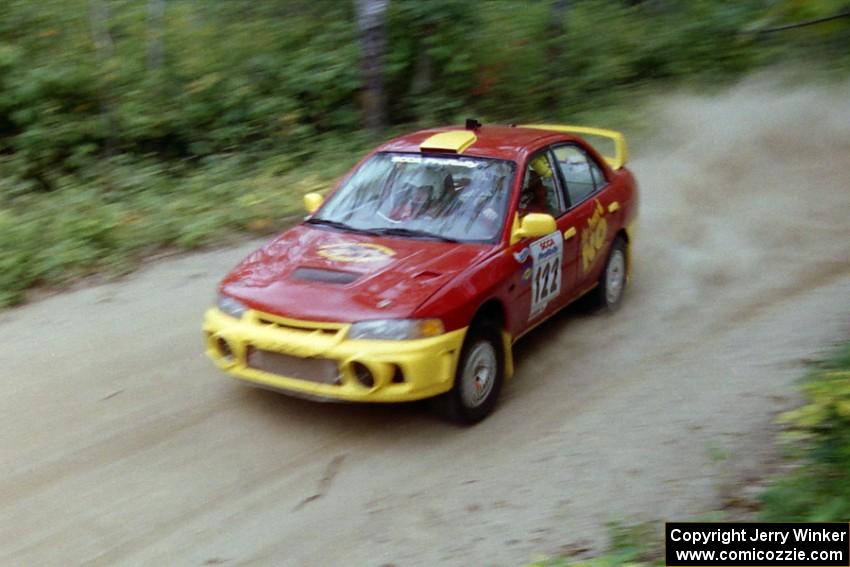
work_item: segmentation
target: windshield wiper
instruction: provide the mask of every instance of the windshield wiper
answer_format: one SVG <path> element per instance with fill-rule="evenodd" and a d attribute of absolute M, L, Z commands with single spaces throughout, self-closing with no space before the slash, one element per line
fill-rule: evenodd
<path fill-rule="evenodd" d="M 455 243 L 460 242 L 456 239 L 448 237 L 427 231 L 397 227 L 389 227 L 385 228 L 374 228 L 369 230 L 376 234 L 397 236 L 426 238 L 440 240 L 446 242 L 451 242 Z"/>
<path fill-rule="evenodd" d="M 358 228 L 342 222 L 321 218 L 312 217 L 303 222 L 305 223 L 321 225 L 348 231 L 375 235 L 379 233 L 371 229 L 366 229 Z"/>
<path fill-rule="evenodd" d="M 371 228 L 358 228 L 342 222 L 328 219 L 312 217 L 303 222 L 305 223 L 322 225 L 342 230 L 373 235 L 384 235 L 426 238 L 456 243 L 460 241 L 455 239 L 427 231 L 397 227 Z"/>

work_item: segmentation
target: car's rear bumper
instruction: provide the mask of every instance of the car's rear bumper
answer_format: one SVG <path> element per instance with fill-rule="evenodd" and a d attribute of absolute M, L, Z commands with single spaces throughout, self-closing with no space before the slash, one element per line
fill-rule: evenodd
<path fill-rule="evenodd" d="M 370 402 L 395 402 L 415 400 L 438 395 L 451 389 L 460 352 L 466 332 L 466 327 L 432 338 L 412 340 L 351 340 L 346 338 L 348 324 L 295 321 L 251 311 L 240 319 L 231 317 L 214 307 L 206 312 L 203 329 L 206 340 L 206 352 L 219 368 L 239 379 L 256 385 L 310 398 Z M 375 381 L 371 387 L 362 384 L 355 376 L 356 368 L 362 372 L 365 366 Z"/>

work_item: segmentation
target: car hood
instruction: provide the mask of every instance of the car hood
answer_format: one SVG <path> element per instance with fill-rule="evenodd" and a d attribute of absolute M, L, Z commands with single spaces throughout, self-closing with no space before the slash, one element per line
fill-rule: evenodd
<path fill-rule="evenodd" d="M 494 249 L 492 245 L 454 243 L 431 240 L 373 236 L 300 225 L 289 230 L 242 261 L 221 283 L 221 291 L 258 310 L 296 319 L 343 322 L 388 318 L 412 317 L 419 306 L 460 271 L 477 262 Z"/>

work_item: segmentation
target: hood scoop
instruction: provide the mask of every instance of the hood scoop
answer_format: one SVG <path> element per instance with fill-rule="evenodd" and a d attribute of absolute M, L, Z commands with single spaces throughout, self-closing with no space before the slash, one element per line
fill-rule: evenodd
<path fill-rule="evenodd" d="M 420 281 L 428 280 L 439 277 L 443 274 L 430 270 L 425 270 L 416 274 L 414 277 L 415 280 Z"/>
<path fill-rule="evenodd" d="M 293 272 L 292 277 L 302 280 L 342 285 L 351 283 L 358 279 L 362 274 L 352 272 L 304 267 L 299 267 Z"/>

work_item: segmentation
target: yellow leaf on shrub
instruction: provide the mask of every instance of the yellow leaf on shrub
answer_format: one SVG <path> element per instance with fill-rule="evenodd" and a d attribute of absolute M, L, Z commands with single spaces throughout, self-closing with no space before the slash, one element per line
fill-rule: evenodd
<path fill-rule="evenodd" d="M 248 223 L 248 229 L 254 232 L 264 232 L 270 229 L 273 223 L 272 219 L 268 218 L 262 218 L 253 220 Z"/>

